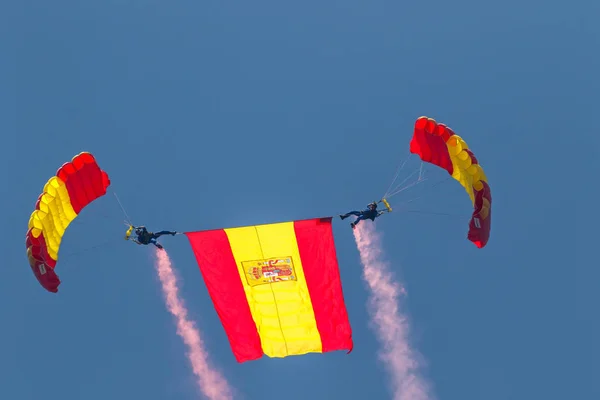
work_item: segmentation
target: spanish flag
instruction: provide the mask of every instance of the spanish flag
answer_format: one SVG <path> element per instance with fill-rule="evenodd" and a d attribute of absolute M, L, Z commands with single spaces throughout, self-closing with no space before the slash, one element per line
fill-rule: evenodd
<path fill-rule="evenodd" d="M 261 225 L 185 233 L 191 245 L 207 288 L 230 342 L 234 354 L 238 362 L 243 362 L 258 359 L 264 354 L 270 357 L 278 357 L 343 350 L 351 351 L 353 346 L 351 329 L 345 305 L 331 224 L 332 217 Z"/>

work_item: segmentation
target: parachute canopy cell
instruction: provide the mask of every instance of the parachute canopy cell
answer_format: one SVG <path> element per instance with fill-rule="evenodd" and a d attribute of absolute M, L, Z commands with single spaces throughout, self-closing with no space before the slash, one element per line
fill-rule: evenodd
<path fill-rule="evenodd" d="M 418 154 L 422 160 L 438 166 L 444 169 L 465 188 L 473 204 L 474 209 L 469 226 L 468 239 L 474 243 L 478 248 L 482 248 L 488 243 L 491 227 L 491 205 L 492 201 L 491 192 L 485 173 L 474 154 L 469 149 L 467 143 L 444 124 L 438 124 L 434 119 L 423 116 L 417 119 L 415 123 L 413 136 L 410 145 L 411 153 Z"/>
<path fill-rule="evenodd" d="M 264 354 L 270 357 L 281 357 L 338 350 L 352 350 L 352 333 L 344 301 L 330 217 L 261 225 L 185 233 L 189 239 L 207 288 L 230 342 L 235 357 L 239 363 L 257 359 Z"/>
<path fill-rule="evenodd" d="M 108 174 L 99 168 L 93 155 L 87 152 L 82 152 L 60 167 L 54 176 L 49 179 L 38 199 L 33 212 L 30 217 L 26 237 L 26 247 L 27 255 L 31 269 L 42 286 L 50 292 L 56 293 L 61 282 L 54 270 L 58 260 L 58 254 L 63 236 L 70 223 L 74 220 L 84 207 L 105 194 L 110 184 Z"/>

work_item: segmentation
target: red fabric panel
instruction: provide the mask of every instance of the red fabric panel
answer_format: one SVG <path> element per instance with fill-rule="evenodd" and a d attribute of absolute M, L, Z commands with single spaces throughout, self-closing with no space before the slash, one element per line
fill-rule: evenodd
<path fill-rule="evenodd" d="M 491 190 L 489 186 L 486 182 L 482 181 L 483 187 L 482 191 L 475 191 L 475 200 L 474 211 L 469 226 L 468 239 L 474 243 L 479 248 L 483 248 L 487 243 L 489 239 L 491 227 L 491 202 L 492 204 Z M 484 203 L 485 198 L 489 203 L 488 215 L 482 214 L 482 207 Z"/>
<path fill-rule="evenodd" d="M 211 231 L 189 232 L 185 233 L 191 245 L 210 296 L 227 335 L 236 360 L 240 363 L 261 358 L 263 354 L 260 338 L 250 310 L 234 257 L 232 252 L 226 232 L 222 230 L 209 230 Z"/>
<path fill-rule="evenodd" d="M 110 182 L 106 173 L 99 168 L 93 156 L 89 153 L 81 153 L 70 162 L 66 163 L 57 171 L 56 175 L 66 183 L 66 187 L 69 194 L 72 207 L 77 214 L 87 205 L 99 197 L 105 194 Z"/>
<path fill-rule="evenodd" d="M 323 352 L 338 350 L 347 350 L 351 351 L 353 347 L 352 332 L 345 304 L 331 223 L 331 217 L 327 218 L 294 221 L 295 235 L 310 296 L 317 326 L 321 337 Z"/>
<path fill-rule="evenodd" d="M 410 152 L 419 155 L 423 161 L 431 163 L 447 170 L 450 174 L 454 173 L 451 159 L 447 149 L 446 141 L 448 137 L 452 135 L 452 131 L 442 125 L 438 125 L 433 121 L 425 117 L 420 117 L 415 123 L 414 132 L 410 144 Z"/>
<path fill-rule="evenodd" d="M 28 254 L 29 262 L 31 268 L 39 283 L 47 290 L 51 292 L 56 293 L 61 282 L 54 270 L 56 263 L 48 254 L 43 233 L 37 238 L 33 237 L 30 229 L 26 235 L 26 248 L 30 249 L 30 254 Z M 39 268 L 39 264 L 43 264 L 45 269 L 45 274 L 42 274 Z"/>

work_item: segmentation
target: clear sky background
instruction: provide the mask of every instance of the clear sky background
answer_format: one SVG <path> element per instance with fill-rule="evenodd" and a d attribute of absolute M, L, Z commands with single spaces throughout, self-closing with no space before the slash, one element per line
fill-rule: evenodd
<path fill-rule="evenodd" d="M 3 190 L 0 199 L 4 274 L 0 282 L 0 398 L 14 400 L 199 399 L 184 347 L 165 308 L 149 249 L 123 241 L 124 217 L 111 192 L 84 210 L 65 235 L 57 271 L 64 282 L 55 296 L 41 288 L 28 267 L 24 243 L 28 219 L 44 183 L 60 165 L 82 150 L 93 152 L 134 222 L 156 230 L 190 231 L 327 216 L 362 207 L 384 193 L 401 161 L 406 157 L 415 118 L 425 114 L 447 124 L 466 140 L 486 170 L 493 193 L 492 235 L 487 247 L 480 251 L 465 238 L 471 205 L 465 191 L 453 180 L 434 186 L 445 174 L 428 167 L 432 179 L 393 198 L 399 210 L 377 221 L 392 268 L 409 292 L 401 307 L 410 317 L 412 343 L 428 363 L 423 371 L 440 400 L 590 400 L 600 398 L 598 293 L 597 214 L 599 79 L 600 63 L 599 2 L 517 1 L 284 1 L 19 1 L 2 3 L 1 105 Z M 205 340 L 212 361 L 243 399 L 390 399 L 387 372 L 377 359 L 378 343 L 369 325 L 366 290 L 351 227 L 335 218 L 334 230 L 346 302 L 354 333 L 355 351 L 236 363 L 184 235 L 162 240 L 178 270 L 184 299 Z M 409 173 L 420 165 L 413 158 L 404 169 Z"/>

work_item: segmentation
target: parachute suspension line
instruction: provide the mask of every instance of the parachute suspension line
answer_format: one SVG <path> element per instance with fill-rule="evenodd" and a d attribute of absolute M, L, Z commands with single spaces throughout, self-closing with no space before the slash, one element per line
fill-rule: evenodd
<path fill-rule="evenodd" d="M 399 188 L 414 175 L 417 171 L 418 170 L 414 170 L 410 175 L 406 177 L 403 181 L 392 189 L 387 191 L 385 197 L 387 197 L 393 193 Z"/>
<path fill-rule="evenodd" d="M 383 198 L 388 198 L 398 193 L 399 192 L 397 191 L 402 189 L 405 182 L 406 182 L 418 172 L 420 170 L 415 169 L 414 171 L 392 190 L 387 192 L 385 197 Z"/>
<path fill-rule="evenodd" d="M 455 214 L 449 213 L 434 212 L 415 210 L 406 210 L 403 212 L 410 213 L 414 213 L 426 215 L 437 215 L 454 217 L 467 218 L 470 216 L 468 215 Z"/>
<path fill-rule="evenodd" d="M 116 192 L 113 191 L 113 193 L 118 203 L 126 218 L 126 222 L 130 225 L 132 226 L 133 225 L 130 218 L 125 210 L 116 193 Z"/>
<path fill-rule="evenodd" d="M 398 206 L 405 205 L 411 203 L 424 197 L 422 194 L 421 196 L 419 196 L 398 204 Z"/>
<path fill-rule="evenodd" d="M 396 181 L 401 171 L 412 155 L 410 152 L 410 148 L 407 154 L 407 155 L 402 163 L 397 169 L 393 179 L 385 193 L 383 197 L 381 198 L 386 198 L 389 193 L 392 187 L 392 186 Z"/>
<path fill-rule="evenodd" d="M 410 188 L 428 180 L 427 178 L 423 179 L 420 179 L 404 187 L 400 188 L 386 197 L 390 198 Z"/>
<path fill-rule="evenodd" d="M 83 219 L 75 219 L 70 223 L 76 226 L 78 226 L 96 224 L 96 222 Z M 115 214 L 111 215 L 103 213 L 98 213 L 94 215 L 96 215 L 104 219 L 115 219 Z"/>
<path fill-rule="evenodd" d="M 424 197 L 427 197 L 427 194 L 424 194 L 412 199 L 399 203 L 396 207 L 408 204 L 413 202 Z M 435 183 L 430 187 L 433 188 L 443 183 L 447 182 L 452 178 L 449 176 L 444 179 Z"/>
<path fill-rule="evenodd" d="M 116 244 L 116 242 L 114 238 L 90 247 L 85 248 L 72 252 L 70 252 L 66 254 L 60 256 L 63 263 L 64 264 L 68 264 L 68 260 L 75 256 L 80 255 L 80 254 L 89 252 L 89 251 L 105 247 L 112 244 Z M 67 261 L 63 260 L 67 259 Z"/>

